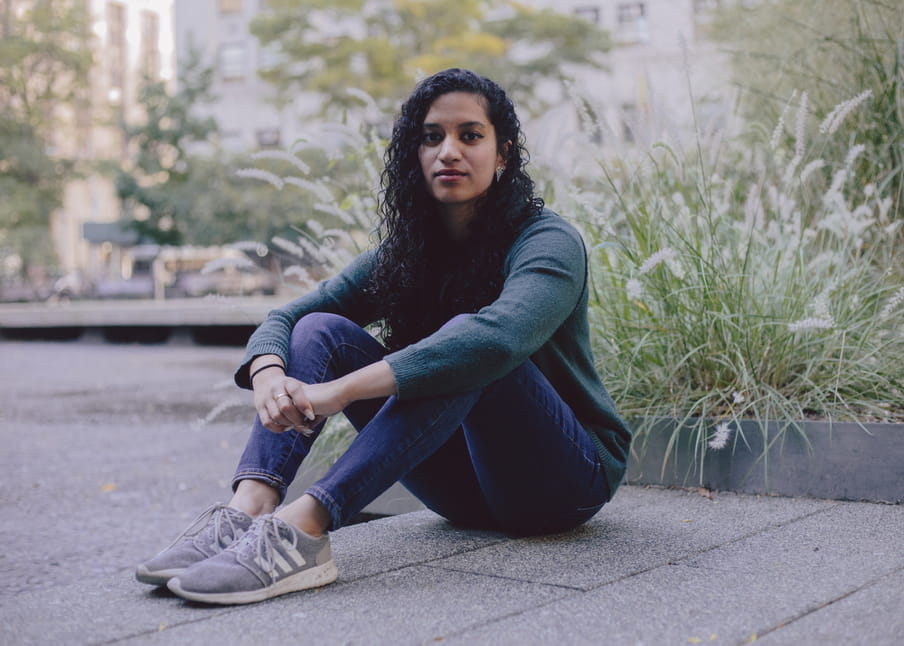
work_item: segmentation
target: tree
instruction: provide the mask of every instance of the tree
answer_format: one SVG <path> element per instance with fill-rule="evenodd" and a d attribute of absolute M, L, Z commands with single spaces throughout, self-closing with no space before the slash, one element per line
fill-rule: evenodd
<path fill-rule="evenodd" d="M 143 123 L 123 126 L 130 146 L 134 153 L 131 163 L 119 169 L 116 178 L 116 188 L 123 205 L 123 214 L 131 227 L 136 230 L 141 238 L 163 244 L 177 244 L 182 243 L 187 220 L 191 219 L 195 194 L 204 187 L 193 182 L 192 148 L 212 141 L 217 132 L 216 122 L 211 118 L 199 117 L 192 113 L 195 106 L 210 99 L 211 70 L 202 68 L 196 57 L 183 68 L 178 92 L 171 95 L 163 81 L 145 81 L 139 93 L 139 103 L 146 114 Z"/>
<path fill-rule="evenodd" d="M 13 0 L 5 0 L 0 4 L 2 37 L 0 41 L 0 196 L 0 256 L 17 257 L 23 273 L 33 266 L 52 265 L 54 261 L 49 232 L 51 212 L 60 205 L 65 182 L 76 170 L 75 163 L 54 150 L 53 132 L 67 131 L 61 125 L 61 108 L 68 108 L 72 114 L 85 106 L 88 71 L 92 65 L 90 19 L 85 3 L 78 0 L 43 0 L 15 3 L 20 11 L 13 11 Z"/>
<path fill-rule="evenodd" d="M 540 110 L 547 102 L 543 81 L 559 82 L 573 68 L 603 68 L 601 57 L 611 46 L 607 34 L 587 21 L 548 10 L 537 10 L 514 3 L 463 0 L 452 3 L 439 0 L 270 0 L 267 10 L 253 22 L 251 29 L 262 44 L 277 53 L 278 62 L 262 71 L 262 76 L 273 84 L 283 102 L 300 90 L 323 94 L 326 110 L 352 106 L 358 100 L 348 94 L 347 87 L 362 90 L 375 99 L 381 109 L 393 109 L 397 102 L 410 92 L 415 77 L 455 66 L 470 68 L 499 82 L 529 109 Z"/>
<path fill-rule="evenodd" d="M 138 98 L 146 116 L 140 123 L 125 127 L 132 154 L 131 161 L 117 170 L 115 185 L 123 206 L 123 218 L 143 241 L 173 245 L 215 245 L 247 240 L 265 243 L 278 233 L 282 233 L 314 211 L 314 197 L 291 190 L 276 190 L 272 185 L 250 181 L 237 175 L 239 168 L 252 165 L 247 156 L 227 157 L 217 146 L 217 124 L 212 118 L 196 116 L 196 107 L 212 98 L 210 94 L 211 69 L 202 67 L 198 58 L 194 56 L 181 71 L 179 90 L 172 95 L 163 82 L 145 82 Z M 313 151 L 307 162 L 325 174 L 331 162 L 324 154 Z M 254 163 L 258 170 L 287 172 L 278 161 L 265 160 Z"/>

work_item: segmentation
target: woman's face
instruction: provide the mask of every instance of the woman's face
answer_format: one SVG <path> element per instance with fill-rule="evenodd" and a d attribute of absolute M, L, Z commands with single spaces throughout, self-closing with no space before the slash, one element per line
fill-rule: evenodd
<path fill-rule="evenodd" d="M 451 92 L 435 98 L 424 120 L 419 156 L 428 192 L 443 206 L 453 231 L 457 226 L 461 232 L 473 214 L 476 201 L 487 192 L 492 183 L 496 168 L 504 165 L 504 159 L 498 152 L 495 129 L 490 121 L 480 95 L 464 92 Z"/>

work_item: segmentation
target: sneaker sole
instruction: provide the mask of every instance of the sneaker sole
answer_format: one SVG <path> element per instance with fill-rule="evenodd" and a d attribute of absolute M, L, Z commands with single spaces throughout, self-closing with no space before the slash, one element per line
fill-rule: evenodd
<path fill-rule="evenodd" d="M 165 586 L 171 579 L 180 575 L 187 568 L 177 568 L 166 570 L 150 571 L 143 565 L 139 565 L 136 570 L 136 580 L 142 583 L 159 586 Z"/>
<path fill-rule="evenodd" d="M 228 605 L 244 604 L 257 602 L 292 592 L 323 586 L 335 581 L 338 576 L 338 570 L 334 561 L 330 560 L 325 564 L 304 570 L 280 580 L 269 586 L 255 590 L 224 593 L 208 593 L 183 590 L 178 578 L 171 578 L 166 585 L 173 593 L 187 600 L 213 604 Z"/>

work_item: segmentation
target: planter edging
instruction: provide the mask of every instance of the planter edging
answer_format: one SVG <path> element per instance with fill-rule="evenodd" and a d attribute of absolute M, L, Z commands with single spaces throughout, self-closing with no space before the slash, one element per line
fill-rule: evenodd
<path fill-rule="evenodd" d="M 755 420 L 742 420 L 723 449 L 700 451 L 697 433 L 688 424 L 676 430 L 677 420 L 663 419 L 653 423 L 649 430 L 637 436 L 632 444 L 626 482 L 632 484 L 652 484 L 672 486 L 693 486 L 746 493 L 813 497 L 818 498 L 896 503 L 904 503 L 904 424 L 807 421 L 789 423 L 769 420 L 765 427 Z"/>

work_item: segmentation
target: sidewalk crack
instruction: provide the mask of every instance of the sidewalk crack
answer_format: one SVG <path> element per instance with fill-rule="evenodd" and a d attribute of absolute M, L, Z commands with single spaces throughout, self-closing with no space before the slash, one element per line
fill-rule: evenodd
<path fill-rule="evenodd" d="M 797 621 L 843 600 L 861 591 L 878 584 L 884 580 L 901 572 L 904 571 L 904 567 L 899 567 L 870 580 L 861 585 L 846 592 L 834 598 L 804 610 L 800 613 L 780 623 L 756 633 L 757 639 L 786 627 Z"/>

